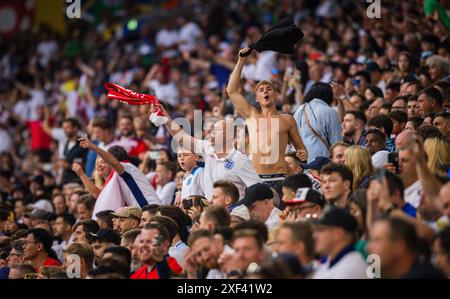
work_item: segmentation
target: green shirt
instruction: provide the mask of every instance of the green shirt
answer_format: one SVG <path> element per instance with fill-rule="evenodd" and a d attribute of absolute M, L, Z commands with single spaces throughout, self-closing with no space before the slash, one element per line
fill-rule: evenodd
<path fill-rule="evenodd" d="M 447 14 L 445 9 L 442 6 L 437 0 L 425 0 L 424 3 L 424 8 L 425 16 L 427 17 L 434 13 L 436 10 L 438 13 L 439 21 L 443 24 L 449 29 L 450 29 L 450 19 Z"/>

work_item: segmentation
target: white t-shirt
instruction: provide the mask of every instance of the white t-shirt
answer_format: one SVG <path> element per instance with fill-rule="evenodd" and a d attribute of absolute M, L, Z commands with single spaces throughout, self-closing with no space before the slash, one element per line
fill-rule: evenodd
<path fill-rule="evenodd" d="M 184 178 L 183 181 L 181 193 L 181 198 L 184 199 L 192 195 L 204 195 L 203 186 L 203 176 L 204 168 L 202 167 L 195 167 L 191 173 L 187 173 Z"/>
<path fill-rule="evenodd" d="M 160 46 L 169 47 L 174 45 L 178 43 L 179 37 L 177 30 L 173 30 L 162 29 L 157 33 L 156 38 L 156 45 Z M 172 58 L 176 56 L 178 52 L 174 49 L 170 49 L 162 52 L 162 56 L 165 57 Z"/>
<path fill-rule="evenodd" d="M 329 259 L 325 263 L 320 265 L 312 277 L 314 279 L 367 279 L 367 265 L 360 253 L 356 251 L 353 251 L 348 253 L 343 257 L 335 264 L 330 268 L 329 266 L 330 262 Z"/>
<path fill-rule="evenodd" d="M 197 24 L 193 22 L 188 22 L 190 23 L 187 23 L 180 29 L 178 39 L 179 43 L 179 50 L 182 51 L 191 51 L 195 46 L 198 38 L 202 37 L 202 32 L 200 28 Z"/>
<path fill-rule="evenodd" d="M 211 199 L 213 192 L 213 182 L 220 180 L 225 180 L 234 184 L 235 184 L 239 191 L 240 197 L 241 199 L 244 195 L 246 187 L 262 182 L 259 176 L 256 172 L 251 161 L 250 161 L 246 155 L 234 149 L 224 158 L 219 159 L 215 153 L 213 147 L 209 141 L 203 140 L 195 140 L 195 152 L 202 155 L 205 161 L 205 164 L 203 180 L 204 194 L 207 199 Z"/>
<path fill-rule="evenodd" d="M 161 204 L 170 205 L 172 204 L 174 200 L 174 196 L 176 188 L 176 184 L 174 181 L 170 181 L 163 186 L 159 185 L 157 185 L 156 189 L 156 193 L 160 199 L 161 200 Z"/>
<path fill-rule="evenodd" d="M 65 145 L 68 139 L 62 128 L 52 128 L 51 131 L 51 137 L 56 140 L 57 140 L 58 144 L 58 150 L 59 158 L 62 159 L 64 158 L 64 151 Z"/>
<path fill-rule="evenodd" d="M 389 152 L 385 150 L 383 150 L 376 152 L 372 157 L 372 163 L 375 169 L 376 168 L 384 168 L 384 165 L 388 162 L 388 158 Z"/>
<path fill-rule="evenodd" d="M 422 191 L 422 187 L 421 183 L 418 179 L 417 181 L 404 190 L 404 197 L 405 201 L 413 206 L 417 209 L 420 203 L 420 192 Z"/>
<path fill-rule="evenodd" d="M 271 212 L 270 216 L 269 217 L 266 221 L 265 224 L 267 227 L 269 232 L 279 225 L 280 224 L 280 220 L 279 216 L 281 212 L 281 210 L 275 207 L 274 207 Z"/>

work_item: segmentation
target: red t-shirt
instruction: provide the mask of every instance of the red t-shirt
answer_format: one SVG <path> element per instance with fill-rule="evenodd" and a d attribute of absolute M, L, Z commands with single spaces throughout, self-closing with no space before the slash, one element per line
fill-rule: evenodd
<path fill-rule="evenodd" d="M 44 266 L 61 266 L 61 263 L 58 261 L 49 257 L 44 261 L 45 262 L 41 265 Z M 36 272 L 39 272 L 39 269 L 36 269 Z"/>
<path fill-rule="evenodd" d="M 28 121 L 27 124 L 30 131 L 31 143 L 31 150 L 35 150 L 50 149 L 51 137 L 44 132 L 42 124 L 42 121 Z"/>
<path fill-rule="evenodd" d="M 130 277 L 132 279 L 159 279 L 159 275 L 156 266 L 153 266 L 149 273 L 148 271 L 148 267 L 149 266 L 145 265 L 135 271 Z M 171 257 L 167 257 L 166 261 L 169 267 L 172 271 L 174 273 L 177 275 L 181 273 L 182 272 L 182 268 L 181 267 L 175 259 Z"/>

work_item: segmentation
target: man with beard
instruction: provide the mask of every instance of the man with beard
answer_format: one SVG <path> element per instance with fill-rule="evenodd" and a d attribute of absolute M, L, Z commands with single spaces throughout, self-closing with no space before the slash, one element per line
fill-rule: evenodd
<path fill-rule="evenodd" d="M 185 266 L 187 274 L 187 278 L 192 279 L 221 279 L 225 278 L 225 274 L 220 269 L 218 262 L 219 257 L 223 252 L 231 254 L 234 252 L 228 247 L 224 246 L 214 238 L 213 232 L 204 229 L 200 229 L 192 233 L 188 239 L 188 243 L 190 250 L 188 250 L 185 256 Z"/>
<path fill-rule="evenodd" d="M 67 118 L 63 121 L 62 128 L 52 128 L 49 124 L 48 115 L 47 115 L 43 128 L 46 133 L 54 139 L 58 141 L 59 162 L 61 167 L 63 168 L 62 182 L 60 183 L 65 184 L 71 182 L 81 182 L 78 176 L 71 168 L 73 162 L 76 162 L 80 164 L 85 164 L 87 153 L 87 149 L 81 147 L 78 139 L 81 126 L 77 119 L 73 118 Z"/>
<path fill-rule="evenodd" d="M 140 235 L 138 247 L 140 260 L 144 265 L 133 273 L 130 277 L 132 279 L 166 279 L 170 278 L 174 275 L 179 275 L 182 271 L 182 269 L 175 259 L 169 256 L 168 252 L 171 242 L 167 229 L 160 224 L 150 223 L 144 226 Z"/>
<path fill-rule="evenodd" d="M 133 118 L 128 115 L 123 115 L 119 121 L 119 126 L 120 136 L 110 145 L 118 145 L 124 148 L 130 157 L 137 157 L 141 160 L 143 160 L 143 156 L 148 150 L 148 146 L 140 139 L 136 137 L 133 124 Z"/>
<path fill-rule="evenodd" d="M 344 141 L 350 144 L 354 145 L 365 146 L 365 132 L 364 128 L 366 123 L 366 118 L 363 112 L 357 111 L 348 111 L 345 115 L 342 124 L 341 123 L 343 138 L 344 136 Z"/>
<path fill-rule="evenodd" d="M 92 246 L 95 256 L 95 264 L 98 266 L 103 256 L 106 249 L 114 245 L 119 245 L 121 240 L 118 234 L 112 230 L 106 229 L 101 229 L 96 233 L 90 233 L 90 234 L 93 239 Z"/>

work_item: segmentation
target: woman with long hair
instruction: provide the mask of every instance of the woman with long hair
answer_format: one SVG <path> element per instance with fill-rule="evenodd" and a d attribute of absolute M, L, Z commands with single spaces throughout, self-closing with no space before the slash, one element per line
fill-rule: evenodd
<path fill-rule="evenodd" d="M 446 177 L 450 163 L 450 143 L 443 137 L 433 137 L 425 139 L 424 145 L 425 151 L 428 157 L 428 161 L 427 164 L 430 169 L 433 173 L 441 174 Z"/>
<path fill-rule="evenodd" d="M 371 178 L 374 172 L 374 167 L 373 167 L 370 153 L 367 149 L 360 146 L 355 145 L 348 147 L 345 151 L 344 156 L 345 160 L 345 164 L 352 170 L 354 179 L 353 180 L 353 190 L 355 191 L 362 188 L 367 188 Z"/>

